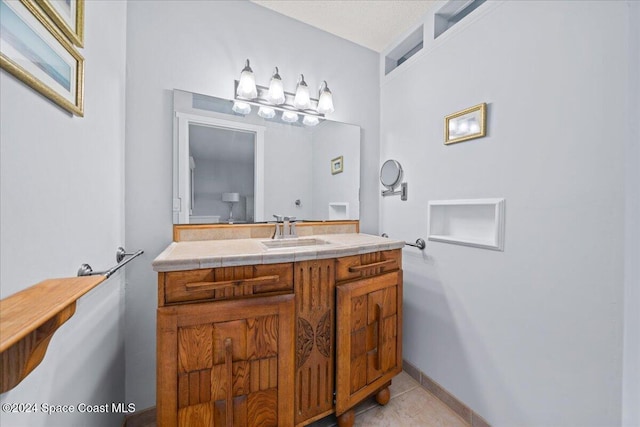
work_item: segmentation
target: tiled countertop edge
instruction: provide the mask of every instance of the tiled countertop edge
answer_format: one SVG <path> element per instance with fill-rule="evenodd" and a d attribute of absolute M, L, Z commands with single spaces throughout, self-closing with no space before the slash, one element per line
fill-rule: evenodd
<path fill-rule="evenodd" d="M 179 245 L 187 245 L 191 242 L 172 242 L 153 262 L 153 269 L 157 272 L 182 271 L 186 270 L 259 264 L 270 264 L 342 257 L 381 251 L 404 248 L 405 242 L 364 234 L 352 234 L 353 238 L 347 237 L 355 243 L 348 243 L 332 242 L 332 235 L 321 235 L 316 237 L 331 242 L 328 244 L 319 246 L 275 249 L 262 249 L 259 242 L 267 239 L 245 239 L 256 243 L 256 252 L 241 254 L 234 254 L 214 256 L 204 255 L 188 258 L 177 258 L 171 259 L 171 255 Z M 372 237 L 381 241 L 375 243 L 371 242 Z M 363 241 L 359 244 L 357 240 Z"/>

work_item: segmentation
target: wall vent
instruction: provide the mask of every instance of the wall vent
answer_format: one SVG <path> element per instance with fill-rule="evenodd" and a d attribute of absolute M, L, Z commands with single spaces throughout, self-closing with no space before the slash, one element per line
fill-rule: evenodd
<path fill-rule="evenodd" d="M 459 22 L 487 0 L 450 0 L 434 15 L 434 39 L 438 37 Z"/>
<path fill-rule="evenodd" d="M 423 48 L 423 26 L 421 25 L 386 55 L 385 60 L 385 75 L 389 74 L 392 71 L 403 63 L 412 56 Z"/>

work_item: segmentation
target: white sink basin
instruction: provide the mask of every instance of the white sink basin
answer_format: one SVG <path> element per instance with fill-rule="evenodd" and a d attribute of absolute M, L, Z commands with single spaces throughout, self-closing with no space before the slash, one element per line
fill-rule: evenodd
<path fill-rule="evenodd" d="M 329 243 L 327 241 L 315 238 L 293 238 L 295 239 L 272 240 L 264 241 L 260 242 L 268 249 L 286 249 L 304 247 L 323 245 Z"/>

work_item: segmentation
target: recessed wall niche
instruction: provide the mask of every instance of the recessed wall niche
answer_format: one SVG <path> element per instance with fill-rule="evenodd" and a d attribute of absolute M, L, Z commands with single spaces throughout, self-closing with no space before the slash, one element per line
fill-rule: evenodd
<path fill-rule="evenodd" d="M 504 250 L 504 222 L 505 198 L 489 199 L 443 200 L 428 201 L 428 240 L 502 251 Z"/>

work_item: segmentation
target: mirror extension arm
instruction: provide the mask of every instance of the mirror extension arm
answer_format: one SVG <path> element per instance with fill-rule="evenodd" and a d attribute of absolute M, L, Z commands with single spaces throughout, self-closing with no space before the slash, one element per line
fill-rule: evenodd
<path fill-rule="evenodd" d="M 384 190 L 381 192 L 382 196 L 386 197 L 387 196 L 397 195 L 401 195 L 401 199 L 402 201 L 406 201 L 408 197 L 408 184 L 405 182 L 403 182 L 399 191 L 395 191 L 390 189 L 388 190 Z"/>

